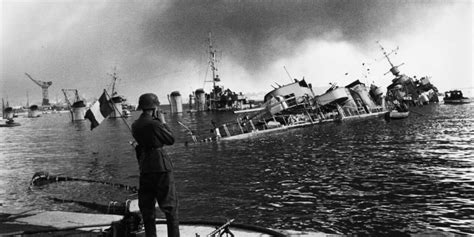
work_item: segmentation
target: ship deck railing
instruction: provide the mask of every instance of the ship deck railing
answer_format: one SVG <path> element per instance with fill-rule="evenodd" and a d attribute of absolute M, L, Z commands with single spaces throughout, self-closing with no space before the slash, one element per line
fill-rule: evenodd
<path fill-rule="evenodd" d="M 215 128 L 217 130 L 215 134 L 220 134 L 220 137 L 223 138 L 235 136 L 248 133 L 259 132 L 292 126 L 304 125 L 311 124 L 315 122 L 313 119 L 316 115 L 311 116 L 304 114 L 289 114 L 285 115 L 274 115 L 270 117 L 263 118 L 257 119 L 244 119 L 238 118 L 236 121 L 232 122 L 225 123 L 220 126 Z"/>
<path fill-rule="evenodd" d="M 303 108 L 302 112 L 284 114 L 272 115 L 266 112 L 262 112 L 251 118 L 247 116 L 237 118 L 235 121 L 228 122 L 214 128 L 214 131 L 217 139 L 229 139 L 242 137 L 248 137 L 253 134 L 262 133 L 290 128 L 306 126 L 318 123 L 330 122 L 346 118 L 365 117 L 382 113 L 386 110 L 380 106 L 369 108 L 369 114 L 362 106 L 358 110 L 351 109 L 349 114 L 345 113 L 350 110 L 343 109 L 345 115 L 342 117 L 338 110 L 323 112 L 317 109 L 311 109 L 311 106 L 305 101 L 302 103 L 298 103 L 296 97 L 290 97 L 280 102 L 280 103 L 284 102 L 288 105 L 285 110 L 291 109 L 299 106 Z"/>

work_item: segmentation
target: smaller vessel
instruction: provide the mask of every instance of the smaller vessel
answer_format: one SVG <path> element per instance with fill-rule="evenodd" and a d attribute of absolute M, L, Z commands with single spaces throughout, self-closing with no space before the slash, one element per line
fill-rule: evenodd
<path fill-rule="evenodd" d="M 445 92 L 445 96 L 443 100 L 445 104 L 467 104 L 471 102 L 470 98 L 464 97 L 462 91 L 458 90 L 453 90 Z"/>
<path fill-rule="evenodd" d="M 20 126 L 21 124 L 16 122 L 15 123 L 13 119 L 6 119 L 8 120 L 4 123 L 6 124 L 0 124 L 0 127 L 11 127 Z"/>
<path fill-rule="evenodd" d="M 393 111 L 390 111 L 385 114 L 385 118 L 388 120 L 401 119 L 407 118 L 409 115 L 409 111 L 406 111 L 402 112 L 395 110 L 391 110 Z"/>
<path fill-rule="evenodd" d="M 392 100 L 394 101 L 389 101 L 387 102 L 387 106 L 389 110 L 385 115 L 385 119 L 388 120 L 403 119 L 408 117 L 409 115 L 409 107 L 404 101 Z"/>

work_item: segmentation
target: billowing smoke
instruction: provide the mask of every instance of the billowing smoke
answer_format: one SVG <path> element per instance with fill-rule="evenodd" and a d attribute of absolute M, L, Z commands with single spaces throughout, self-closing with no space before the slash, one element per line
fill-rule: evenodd
<path fill-rule="evenodd" d="M 387 46 L 387 50 L 400 46 L 399 56 L 393 55 L 398 62 L 406 62 L 406 73 L 425 73 L 433 76 L 438 84 L 451 85 L 445 80 L 449 74 L 464 79 L 463 86 L 469 87 L 468 78 L 472 78 L 472 17 L 472 3 L 468 1 L 446 1 L 336 0 L 298 1 L 276 0 L 251 0 L 197 1 L 187 0 L 133 1 L 54 1 L 20 2 L 7 0 L 2 3 L 2 51 L 0 92 L 2 97 L 8 97 L 13 103 L 24 104 L 26 91 L 36 102 L 41 100 L 40 89 L 24 76 L 25 71 L 39 80 L 54 82 L 50 89 L 50 98 L 53 102 L 63 88 L 76 88 L 87 98 L 97 97 L 102 89 L 110 83 L 110 74 L 116 67 L 120 78 L 118 90 L 133 103 L 141 93 L 151 91 L 159 94 L 161 100 L 166 100 L 166 94 L 178 89 L 185 96 L 195 89 L 210 86 L 203 83 L 209 75 L 207 67 L 207 37 L 211 31 L 215 47 L 218 51 L 219 71 L 224 86 L 233 90 L 257 94 L 270 91 L 272 83 L 285 84 L 291 78 L 305 78 L 316 86 L 327 86 L 329 82 L 337 82 L 341 85 L 363 77 L 361 64 L 369 61 L 373 78 L 366 81 L 374 80 L 385 87 L 391 78 L 383 78 L 383 73 L 389 69 L 387 62 L 373 60 L 383 55 L 375 42 L 379 40 Z M 290 75 L 283 70 L 285 65 Z"/>
<path fill-rule="evenodd" d="M 144 22 L 144 45 L 161 45 L 163 49 L 175 56 L 182 58 L 190 57 L 195 58 L 202 55 L 203 43 L 209 31 L 212 31 L 218 43 L 219 48 L 237 63 L 253 73 L 260 70 L 270 62 L 291 54 L 304 41 L 310 39 L 319 39 L 350 42 L 359 46 L 375 48 L 373 39 L 385 34 L 398 34 L 397 23 L 402 20 L 417 17 L 414 12 L 406 9 L 406 5 L 400 4 L 396 1 L 378 1 L 374 0 L 354 1 L 288 1 L 284 0 L 270 1 L 252 1 L 177 1 L 169 5 L 164 12 L 158 3 L 156 9 L 157 14 L 148 14 Z"/>

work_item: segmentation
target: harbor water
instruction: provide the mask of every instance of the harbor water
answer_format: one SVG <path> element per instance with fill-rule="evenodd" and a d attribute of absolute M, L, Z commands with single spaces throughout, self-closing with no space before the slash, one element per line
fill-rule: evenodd
<path fill-rule="evenodd" d="M 186 124 L 202 138 L 210 135 L 211 119 L 218 123 L 233 120 L 235 115 L 230 112 L 206 112 L 174 114 L 167 113 L 166 118 L 176 137 L 176 144 L 166 148 L 174 163 L 180 203 L 180 219 L 185 220 L 204 220 L 223 221 L 234 218 L 236 222 L 278 229 L 321 231 L 326 233 L 384 235 L 396 233 L 421 233 L 434 230 L 463 234 L 474 234 L 474 121 L 474 105 L 446 105 L 442 104 L 415 108 L 407 119 L 386 121 L 382 118 L 324 124 L 274 133 L 250 139 L 192 144 L 190 135 L 177 121 Z M 128 144 L 132 139 L 128 126 L 120 119 L 107 119 L 91 132 L 88 121 L 71 122 L 68 113 L 46 114 L 39 118 L 15 118 L 22 126 L 0 129 L 0 210 L 51 210 L 95 212 L 74 202 L 58 202 L 57 199 L 74 200 L 107 204 L 111 201 L 121 201 L 137 197 L 122 189 L 102 184 L 82 182 L 61 182 L 39 187 L 28 187 L 34 172 L 46 171 L 53 175 L 58 175 L 126 184 L 134 186 L 138 185 L 138 168 L 133 148 Z M 137 110 L 126 121 L 130 125 L 138 115 Z"/>

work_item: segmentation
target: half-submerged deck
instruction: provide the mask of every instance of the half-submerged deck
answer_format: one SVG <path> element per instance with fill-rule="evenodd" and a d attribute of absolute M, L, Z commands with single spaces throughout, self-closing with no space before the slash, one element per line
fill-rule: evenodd
<path fill-rule="evenodd" d="M 228 122 L 214 128 L 212 136 L 202 140 L 202 142 L 224 140 L 233 140 L 244 139 L 264 135 L 269 133 L 310 126 L 319 124 L 349 120 L 370 118 L 375 117 L 383 117 L 387 110 L 380 106 L 369 109 L 353 109 L 338 105 L 334 105 L 332 109 L 317 107 L 307 99 L 302 100 L 294 96 L 275 102 L 275 101 L 265 104 L 265 108 L 253 110 L 248 114 L 244 112 L 238 112 L 246 115 L 238 117 L 235 121 Z M 282 113 L 274 114 L 271 111 L 278 111 Z"/>

